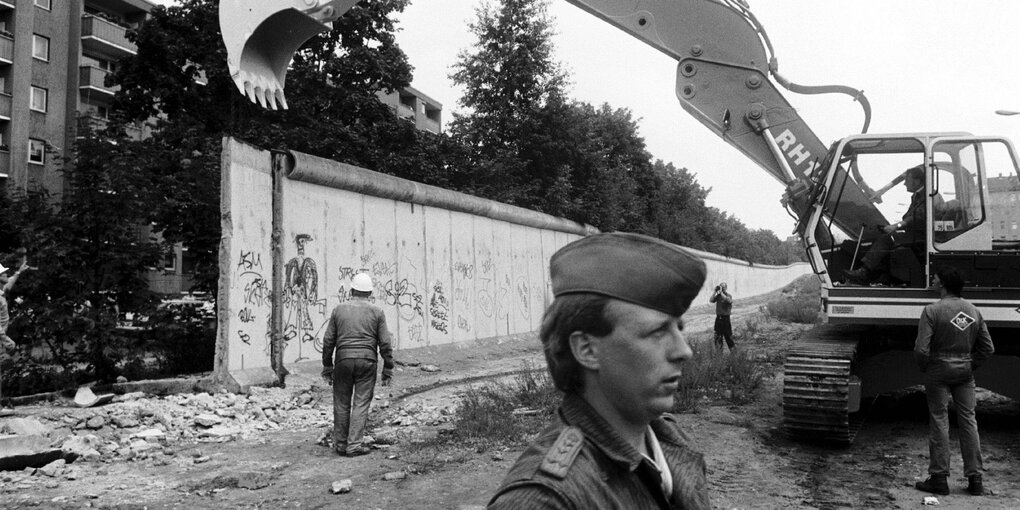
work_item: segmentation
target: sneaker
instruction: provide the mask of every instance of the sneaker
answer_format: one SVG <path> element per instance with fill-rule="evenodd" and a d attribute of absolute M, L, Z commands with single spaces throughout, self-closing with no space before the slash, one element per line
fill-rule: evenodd
<path fill-rule="evenodd" d="M 950 494 L 947 481 L 947 475 L 931 474 L 927 480 L 915 483 L 915 488 L 922 491 L 936 494 L 945 495 Z"/>
<path fill-rule="evenodd" d="M 981 474 L 978 474 L 968 477 L 968 483 L 967 492 L 972 495 L 979 496 L 984 494 L 983 483 Z"/>
<path fill-rule="evenodd" d="M 335 448 L 335 452 L 340 456 L 347 456 L 347 448 L 343 447 L 344 448 Z"/>
<path fill-rule="evenodd" d="M 360 446 L 356 447 L 348 448 L 346 452 L 346 456 L 351 457 L 366 455 L 372 451 L 368 448 Z"/>

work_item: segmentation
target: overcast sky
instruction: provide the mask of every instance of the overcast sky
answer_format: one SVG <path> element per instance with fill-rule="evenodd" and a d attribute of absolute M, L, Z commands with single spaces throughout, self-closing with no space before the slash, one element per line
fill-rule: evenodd
<path fill-rule="evenodd" d="M 814 0 L 748 1 L 772 41 L 783 76 L 801 85 L 844 85 L 863 90 L 873 106 L 871 133 L 934 131 L 960 131 L 1020 139 L 1020 116 L 1005 117 L 994 114 L 997 109 L 1020 110 L 1020 2 L 1013 0 L 861 0 L 839 2 Z M 594 104 L 630 109 L 653 157 L 690 169 L 704 187 L 711 188 L 708 203 L 736 216 L 751 228 L 769 228 L 782 239 L 792 231 L 794 223 L 779 204 L 782 186 L 687 114 L 679 104 L 674 93 L 676 62 L 623 32 L 561 0 L 551 0 L 550 13 L 555 19 L 557 57 L 572 74 L 571 97 Z M 467 26 L 481 0 L 414 0 L 400 16 L 397 40 L 415 68 L 413 86 L 443 104 L 445 122 L 457 108 L 460 94 L 448 78 L 457 53 L 474 43 Z M 804 96 L 783 92 L 825 144 L 860 130 L 863 119 L 859 105 L 844 95 Z"/>

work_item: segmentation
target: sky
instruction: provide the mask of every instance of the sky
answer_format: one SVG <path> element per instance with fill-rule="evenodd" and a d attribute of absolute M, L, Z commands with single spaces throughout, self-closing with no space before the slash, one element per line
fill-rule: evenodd
<path fill-rule="evenodd" d="M 1020 142 L 1020 116 L 996 116 L 998 109 L 1020 110 L 1020 3 L 1015 0 L 862 0 L 836 2 L 815 0 L 747 0 L 771 39 L 782 75 L 800 85 L 845 85 L 863 91 L 872 105 L 871 133 L 938 131 L 964 131 L 979 135 L 998 135 Z M 795 226 L 779 202 L 784 187 L 681 109 L 675 94 L 676 61 L 564 0 L 551 0 L 549 12 L 554 20 L 556 57 L 571 74 L 570 97 L 588 103 L 629 109 L 652 157 L 689 169 L 701 185 L 711 190 L 706 203 L 734 215 L 751 229 L 768 228 L 784 239 Z M 412 86 L 443 104 L 443 123 L 451 119 L 461 93 L 449 78 L 458 53 L 470 48 L 475 39 L 467 28 L 482 0 L 413 0 L 406 10 L 398 15 L 397 41 L 415 68 Z M 845 95 L 802 96 L 783 90 L 783 94 L 826 145 L 846 135 L 858 133 L 864 120 L 859 105 Z"/>

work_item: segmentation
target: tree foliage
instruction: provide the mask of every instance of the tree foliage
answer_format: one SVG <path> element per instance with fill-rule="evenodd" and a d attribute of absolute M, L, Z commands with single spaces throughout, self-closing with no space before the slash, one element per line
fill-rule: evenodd
<path fill-rule="evenodd" d="M 13 315 L 11 330 L 19 344 L 45 346 L 50 357 L 67 370 L 83 366 L 96 378 L 110 380 L 116 375 L 116 349 L 124 347 L 124 338 L 120 337 L 115 327 L 121 311 L 147 312 L 155 301 L 147 288 L 146 271 L 161 261 L 162 248 L 144 234 L 152 197 L 147 181 L 140 179 L 132 162 L 131 149 L 113 145 L 89 130 L 80 132 L 71 157 L 63 167 L 65 190 L 58 202 L 44 192 L 32 192 L 10 198 L 7 214 L 18 227 L 17 243 L 27 249 L 28 264 L 36 269 L 23 273 L 14 289 L 18 312 Z"/>

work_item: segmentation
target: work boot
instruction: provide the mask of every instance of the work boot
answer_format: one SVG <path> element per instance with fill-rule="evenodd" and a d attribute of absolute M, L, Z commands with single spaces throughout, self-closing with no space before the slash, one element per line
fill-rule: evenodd
<path fill-rule="evenodd" d="M 931 474 L 927 480 L 915 483 L 915 488 L 922 491 L 942 495 L 947 495 L 950 493 L 947 481 L 947 475 L 943 474 Z"/>
<path fill-rule="evenodd" d="M 968 493 L 972 495 L 979 496 L 984 494 L 983 483 L 981 474 L 976 474 L 968 477 L 968 485 L 967 489 Z"/>
<path fill-rule="evenodd" d="M 870 280 L 870 271 L 865 267 L 861 267 L 852 271 L 850 270 L 844 271 L 843 275 L 846 282 L 862 285 L 867 285 Z"/>
<path fill-rule="evenodd" d="M 369 448 L 361 446 L 351 447 L 347 449 L 346 455 L 349 457 L 353 457 L 358 456 L 365 455 L 371 452 Z"/>

